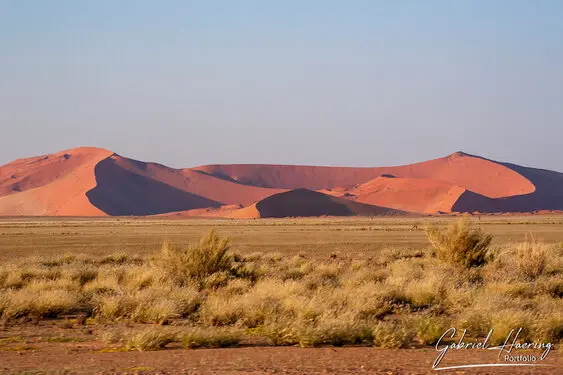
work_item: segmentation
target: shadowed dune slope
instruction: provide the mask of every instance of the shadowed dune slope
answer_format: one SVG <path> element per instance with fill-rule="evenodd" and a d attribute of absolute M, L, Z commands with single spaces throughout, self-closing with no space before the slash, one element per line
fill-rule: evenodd
<path fill-rule="evenodd" d="M 350 199 L 359 202 L 413 212 L 425 213 L 450 212 L 453 206 L 458 199 L 466 190 L 463 188 L 448 182 L 428 179 L 414 178 L 378 177 L 366 183 L 335 193 Z"/>
<path fill-rule="evenodd" d="M 189 169 L 173 169 L 157 163 L 147 163 L 134 160 L 117 155 L 113 155 L 111 158 L 115 167 L 127 172 L 153 180 L 160 182 L 176 189 L 196 195 L 223 205 L 247 205 L 262 199 L 270 195 L 285 191 L 284 189 L 274 189 L 264 188 L 246 185 L 221 179 L 203 172 Z M 201 206 L 197 205 L 191 208 L 214 207 L 217 205 L 205 206 Z"/>
<path fill-rule="evenodd" d="M 486 213 L 513 212 L 529 212 L 545 210 L 552 211 L 563 210 L 563 174 L 557 172 L 533 168 L 523 167 L 507 163 L 504 163 L 504 165 L 520 174 L 529 180 L 534 184 L 535 189 L 532 193 L 516 196 L 492 199 L 476 193 L 468 191 L 463 193 L 451 209 L 457 212 L 472 212 L 476 211 Z"/>
<path fill-rule="evenodd" d="M 162 182 L 132 172 L 119 166 L 114 158 L 107 158 L 96 165 L 95 171 L 97 186 L 90 190 L 86 194 L 91 203 L 107 214 L 114 216 L 125 215 L 147 215 L 206 207 L 219 207 L 219 203 L 173 187 Z"/>
<path fill-rule="evenodd" d="M 341 187 L 349 187 L 367 182 L 382 175 L 392 175 L 396 177 L 427 179 L 443 181 L 491 198 L 495 198 L 532 193 L 535 189 L 534 185 L 527 179 L 512 169 L 501 164 L 460 152 L 457 152 L 446 157 L 404 166 L 365 168 L 341 167 L 292 166 L 278 165 L 212 165 L 193 168 L 217 177 L 246 184 L 274 188 L 289 189 L 304 188 L 313 190 L 330 189 Z"/>
<path fill-rule="evenodd" d="M 286 192 L 273 195 L 260 201 L 255 204 L 256 209 L 260 217 L 265 218 L 298 217 L 323 216 L 368 216 L 391 215 L 402 215 L 406 213 L 397 210 L 354 202 L 349 200 L 305 189 L 297 189 Z"/>
<path fill-rule="evenodd" d="M 223 205 L 247 205 L 270 195 L 283 191 L 279 189 L 270 189 L 244 185 L 217 178 L 198 171 L 177 169 L 170 168 L 156 163 L 146 163 L 122 157 L 118 155 L 113 155 L 97 165 L 95 170 L 97 185 L 87 195 L 92 204 L 110 215 L 150 215 L 171 212 L 211 208 L 217 208 Z"/>

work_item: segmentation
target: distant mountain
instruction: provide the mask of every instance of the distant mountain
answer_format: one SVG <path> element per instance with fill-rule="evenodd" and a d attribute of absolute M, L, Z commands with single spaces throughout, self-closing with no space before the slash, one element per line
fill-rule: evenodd
<path fill-rule="evenodd" d="M 170 216 L 265 217 L 303 216 L 400 215 L 406 212 L 423 213 L 452 212 L 530 212 L 542 210 L 563 210 L 563 173 L 502 163 L 459 152 L 441 158 L 403 166 L 362 168 L 249 164 L 245 165 L 211 165 L 185 169 L 173 169 L 157 163 L 147 163 L 126 158 L 107 150 L 88 147 L 82 147 L 53 154 L 17 160 L 0 167 L 0 216 L 92 216 L 151 215 L 177 213 Z"/>

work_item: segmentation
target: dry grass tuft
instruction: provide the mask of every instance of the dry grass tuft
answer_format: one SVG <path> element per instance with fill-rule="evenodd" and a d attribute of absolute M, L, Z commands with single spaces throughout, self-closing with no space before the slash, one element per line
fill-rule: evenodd
<path fill-rule="evenodd" d="M 180 286 L 186 285 L 192 280 L 200 281 L 214 274 L 224 272 L 229 273 L 234 273 L 234 261 L 233 256 L 228 254 L 230 246 L 229 239 L 220 239 L 213 229 L 206 236 L 202 237 L 198 245 L 188 247 L 184 249 L 180 249 L 173 246 L 166 242 L 162 245 L 161 251 L 151 258 L 151 265 L 162 271 L 164 276 Z"/>
<path fill-rule="evenodd" d="M 221 348 L 237 346 L 241 340 L 242 335 L 240 331 L 235 329 L 212 329 L 192 328 L 187 330 L 183 330 L 177 335 L 185 348 L 198 348 L 202 347 L 215 348 Z"/>
<path fill-rule="evenodd" d="M 68 314 L 77 311 L 80 307 L 78 294 L 63 290 L 43 290 L 23 289 L 9 293 L 7 297 L 8 302 L 4 302 L 7 306 L 4 307 L 4 316 L 8 318 L 16 318 L 28 315 L 32 315 L 40 317 L 53 318 L 63 314 Z"/>
<path fill-rule="evenodd" d="M 492 235 L 483 233 L 480 229 L 476 229 L 472 228 L 468 217 L 465 216 L 453 223 L 445 230 L 430 226 L 426 230 L 426 234 L 429 241 L 435 249 L 437 257 L 442 260 L 450 263 L 460 265 L 466 268 L 476 267 L 484 265 L 489 259 L 489 247 L 493 238 Z"/>
<path fill-rule="evenodd" d="M 535 280 L 544 273 L 550 254 L 550 247 L 546 244 L 533 239 L 520 243 L 516 248 L 516 263 L 519 271 L 527 280 Z"/>
<path fill-rule="evenodd" d="M 175 329 L 171 329 L 167 327 L 155 326 L 142 330 L 130 332 L 125 336 L 126 348 L 130 350 L 146 351 L 163 350 L 168 344 L 179 341 L 178 331 Z"/>
<path fill-rule="evenodd" d="M 423 344 L 434 345 L 447 330 L 452 327 L 452 326 L 448 319 L 443 317 L 429 316 L 425 316 L 418 320 L 416 327 L 416 332 L 417 336 Z"/>
<path fill-rule="evenodd" d="M 399 320 L 395 321 L 381 321 L 375 326 L 372 332 L 374 346 L 385 348 L 401 348 L 405 347 L 412 342 L 415 334 L 407 322 L 403 320 Z"/>

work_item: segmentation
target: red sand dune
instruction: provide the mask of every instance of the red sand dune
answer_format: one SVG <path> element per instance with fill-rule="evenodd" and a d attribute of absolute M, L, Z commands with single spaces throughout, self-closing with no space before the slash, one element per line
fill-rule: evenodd
<path fill-rule="evenodd" d="M 102 160 L 113 154 L 109 151 L 95 148 L 81 148 L 64 151 L 54 154 L 25 159 L 19 159 L 0 168 L 0 215 L 53 216 L 99 216 L 106 214 L 90 203 L 86 196 L 87 192 L 96 186 L 94 167 Z"/>
<path fill-rule="evenodd" d="M 201 172 L 188 169 L 172 169 L 156 163 L 145 163 L 122 157 L 114 154 L 97 165 L 95 171 L 98 185 L 87 194 L 90 201 L 105 212 L 112 215 L 147 215 L 177 211 L 214 207 L 219 207 L 223 205 L 238 204 L 247 205 L 270 195 L 283 191 L 282 189 L 269 189 L 239 184 L 221 179 Z"/>
<path fill-rule="evenodd" d="M 270 189 L 243 185 L 217 178 L 198 171 L 174 169 L 155 163 L 146 163 L 125 158 L 106 150 L 91 148 L 79 148 L 49 155 L 27 159 L 17 160 L 0 168 L 0 215 L 46 215 L 69 216 L 128 215 L 146 215 L 209 207 L 217 207 L 227 204 L 250 204 L 284 189 Z"/>
<path fill-rule="evenodd" d="M 491 198 L 495 198 L 530 193 L 534 191 L 534 185 L 528 180 L 513 170 L 501 164 L 460 152 L 457 152 L 449 156 L 424 162 L 404 166 L 367 168 L 268 165 L 212 165 L 193 168 L 224 179 L 257 186 L 287 189 L 304 188 L 315 190 L 350 186 L 364 183 L 382 175 L 389 175 L 406 178 L 422 178 L 449 182 L 474 192 Z"/>
<path fill-rule="evenodd" d="M 377 206 L 422 213 L 445 212 L 527 212 L 563 210 L 563 174 L 556 172 L 501 163 L 458 152 L 446 157 L 404 166 L 364 168 L 269 165 L 213 165 L 184 169 L 175 169 L 154 163 L 146 163 L 122 157 L 107 150 L 83 147 L 43 156 L 17 160 L 0 167 L 0 215 L 61 215 L 84 216 L 115 215 L 150 215 L 171 213 L 170 216 L 245 217 L 310 216 L 312 212 L 321 215 L 362 214 Z M 319 190 L 316 194 L 300 189 Z"/>
<path fill-rule="evenodd" d="M 406 215 L 402 211 L 360 203 L 310 190 L 304 189 L 297 189 L 286 192 L 275 194 L 246 207 L 232 206 L 224 206 L 217 208 L 191 210 L 182 212 L 160 215 L 170 218 L 205 217 L 240 218 L 250 219 L 255 218 L 307 217 L 324 216 L 384 216 Z"/>
<path fill-rule="evenodd" d="M 378 177 L 367 182 L 337 193 L 341 196 L 359 202 L 393 208 L 407 211 L 425 213 L 450 212 L 453 206 L 466 189 L 458 186 L 451 183 L 437 180 L 417 178 L 402 178 Z"/>
<path fill-rule="evenodd" d="M 273 195 L 258 202 L 254 205 L 261 218 L 278 217 L 300 217 L 323 216 L 371 216 L 394 215 L 401 215 L 405 214 L 404 212 L 388 208 L 365 204 L 351 201 L 347 199 L 336 197 L 305 189 L 298 189 Z"/>
<path fill-rule="evenodd" d="M 219 218 L 242 219 L 254 219 L 262 217 L 256 207 L 256 203 L 244 207 L 240 205 L 226 205 L 218 207 L 213 207 L 183 211 L 160 214 L 153 216 L 162 218 L 173 219 L 200 218 Z"/>

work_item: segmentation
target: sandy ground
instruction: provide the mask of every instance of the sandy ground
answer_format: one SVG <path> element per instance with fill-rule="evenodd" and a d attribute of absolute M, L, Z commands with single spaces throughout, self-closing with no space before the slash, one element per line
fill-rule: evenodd
<path fill-rule="evenodd" d="M 558 374 L 563 374 L 561 366 L 561 350 L 555 347 L 544 360 L 535 362 L 550 366 L 540 367 L 491 367 L 435 371 L 431 367 L 439 353 L 432 347 L 427 346 L 407 349 L 383 349 L 366 346 L 305 348 L 295 347 L 272 347 L 252 339 L 245 340 L 240 347 L 215 349 L 187 349 L 172 346 L 163 350 L 146 352 L 134 351 L 123 351 L 118 344 L 107 344 L 99 340 L 100 333 L 115 326 L 68 326 L 58 319 L 31 324 L 4 326 L 0 329 L 0 374 L 199 374 L 343 374 Z M 439 367 L 474 364 L 497 363 L 508 363 L 498 357 L 498 351 L 474 350 L 464 351 L 448 351 Z M 529 354 L 539 356 L 540 350 L 519 352 L 513 354 Z"/>
<path fill-rule="evenodd" d="M 227 349 L 174 349 L 152 352 L 131 352 L 101 353 L 95 345 L 67 343 L 42 343 L 33 350 L 0 352 L 0 373 L 58 373 L 81 374 L 115 373 L 178 374 L 371 374 L 429 374 L 433 373 L 450 374 L 563 374 L 558 353 L 551 353 L 545 362 L 551 367 L 492 367 L 476 369 L 463 369 L 436 371 L 431 368 L 437 353 L 432 349 L 407 349 L 391 350 L 366 347 L 334 348 L 258 347 L 247 347 Z M 446 366 L 480 363 L 493 363 L 498 361 L 496 352 L 456 352 L 448 355 L 441 365 Z"/>

